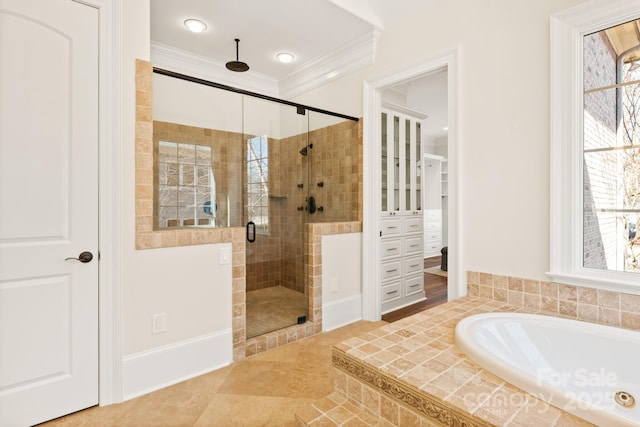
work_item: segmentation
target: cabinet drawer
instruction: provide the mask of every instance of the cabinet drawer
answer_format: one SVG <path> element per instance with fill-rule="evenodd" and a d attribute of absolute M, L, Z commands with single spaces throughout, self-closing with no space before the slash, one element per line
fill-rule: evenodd
<path fill-rule="evenodd" d="M 404 244 L 405 244 L 405 248 L 404 255 L 414 255 L 420 253 L 422 253 L 423 249 L 423 243 L 421 237 L 414 237 L 405 239 Z"/>
<path fill-rule="evenodd" d="M 425 230 L 424 235 L 424 240 L 425 242 L 434 241 L 440 241 L 441 239 L 441 231 Z"/>
<path fill-rule="evenodd" d="M 402 244 L 401 246 L 402 239 L 394 239 L 392 240 L 382 242 L 382 258 L 383 260 L 400 256 L 401 252 Z"/>
<path fill-rule="evenodd" d="M 431 241 L 433 242 L 429 242 L 425 243 L 425 252 L 439 252 L 441 248 L 441 241 Z"/>
<path fill-rule="evenodd" d="M 382 268 L 381 275 L 382 281 L 393 280 L 401 277 L 401 260 L 397 260 L 395 261 L 388 261 L 382 263 Z"/>
<path fill-rule="evenodd" d="M 424 262 L 422 256 L 418 257 L 410 258 L 404 260 L 405 264 L 405 275 L 409 275 L 414 274 L 420 272 L 424 270 Z"/>
<path fill-rule="evenodd" d="M 405 296 L 409 296 L 422 291 L 424 287 L 424 279 L 423 281 L 424 275 L 419 275 L 405 280 Z"/>
<path fill-rule="evenodd" d="M 425 221 L 424 224 L 425 232 L 427 233 L 435 231 L 441 232 L 441 222 L 439 221 Z"/>
<path fill-rule="evenodd" d="M 425 211 L 424 215 L 425 219 L 440 219 L 441 217 L 441 211 L 439 210 L 425 210 Z"/>
<path fill-rule="evenodd" d="M 423 218 L 419 217 L 404 218 L 404 233 L 408 234 L 421 233 L 423 228 L 422 222 L 423 224 Z"/>
<path fill-rule="evenodd" d="M 381 296 L 382 302 L 386 302 L 398 299 L 401 297 L 401 282 L 398 281 L 391 284 L 382 286 L 382 294 Z"/>
<path fill-rule="evenodd" d="M 393 236 L 399 236 L 401 233 L 401 220 L 396 218 L 392 219 L 383 219 L 382 224 L 382 237 Z"/>

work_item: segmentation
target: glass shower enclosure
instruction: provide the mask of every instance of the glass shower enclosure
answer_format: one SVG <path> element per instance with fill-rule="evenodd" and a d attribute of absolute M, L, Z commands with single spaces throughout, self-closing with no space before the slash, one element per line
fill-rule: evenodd
<path fill-rule="evenodd" d="M 331 112 L 313 111 L 302 106 L 217 85 L 212 86 L 156 72 L 154 76 L 153 111 L 154 129 L 154 225 L 156 229 L 179 227 L 244 227 L 246 234 L 246 311 L 247 339 L 307 321 L 309 303 L 307 253 L 308 225 L 315 222 L 352 221 L 358 220 L 358 121 Z"/>

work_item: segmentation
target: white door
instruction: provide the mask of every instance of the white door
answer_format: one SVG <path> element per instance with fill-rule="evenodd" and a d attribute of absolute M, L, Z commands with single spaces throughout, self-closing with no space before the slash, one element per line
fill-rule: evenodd
<path fill-rule="evenodd" d="M 98 10 L 71 0 L 0 0 L 0 426 L 31 425 L 98 404 L 98 175 Z M 64 259 L 77 256 L 85 251 L 94 255 L 90 263 Z"/>

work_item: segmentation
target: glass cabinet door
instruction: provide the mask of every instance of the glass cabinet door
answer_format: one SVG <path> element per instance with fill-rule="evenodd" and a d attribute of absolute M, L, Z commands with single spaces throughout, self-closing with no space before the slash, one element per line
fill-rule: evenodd
<path fill-rule="evenodd" d="M 421 191 L 421 162 L 422 152 L 421 135 L 423 118 L 410 116 L 393 110 L 383 109 L 381 116 L 381 154 L 382 212 L 416 212 L 422 210 Z"/>
<path fill-rule="evenodd" d="M 387 113 L 383 112 L 381 116 L 381 211 L 384 212 L 388 211 L 388 185 L 387 181 L 388 177 L 387 168 L 388 159 L 387 158 L 388 154 L 387 143 Z"/>

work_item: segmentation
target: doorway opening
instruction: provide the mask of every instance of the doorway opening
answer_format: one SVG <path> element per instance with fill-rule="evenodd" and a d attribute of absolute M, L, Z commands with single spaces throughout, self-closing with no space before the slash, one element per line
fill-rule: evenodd
<path fill-rule="evenodd" d="M 364 94 L 364 115 L 365 121 L 364 136 L 365 142 L 364 205 L 366 214 L 363 223 L 363 315 L 366 320 L 379 320 L 385 310 L 385 317 L 393 313 L 383 309 L 382 283 L 384 279 L 380 266 L 383 258 L 380 233 L 383 228 L 380 212 L 382 197 L 380 150 L 382 103 L 398 105 L 430 116 L 424 120 L 423 153 L 428 158 L 422 158 L 415 170 L 419 176 L 422 201 L 421 213 L 423 228 L 424 263 L 426 300 L 399 309 L 406 313 L 402 317 L 440 303 L 455 299 L 466 294 L 466 277 L 462 274 L 461 243 L 458 201 L 458 177 L 457 121 L 457 49 L 451 49 L 421 64 L 365 83 Z M 438 172 L 425 182 L 427 162 L 437 160 Z M 437 290 L 428 289 L 431 278 L 435 281 Z M 411 175 L 410 180 L 417 178 Z"/>
<path fill-rule="evenodd" d="M 422 230 L 422 267 L 423 284 L 426 300 L 416 302 L 383 314 L 382 319 L 386 321 L 395 321 L 447 301 L 447 278 L 448 196 L 448 120 L 447 67 L 410 79 L 385 88 L 381 92 L 382 102 L 386 105 L 392 104 L 428 116 L 422 121 L 421 132 L 421 149 L 420 158 L 414 174 L 408 179 L 419 183 L 417 193 L 421 199 L 420 208 L 423 225 Z"/>

